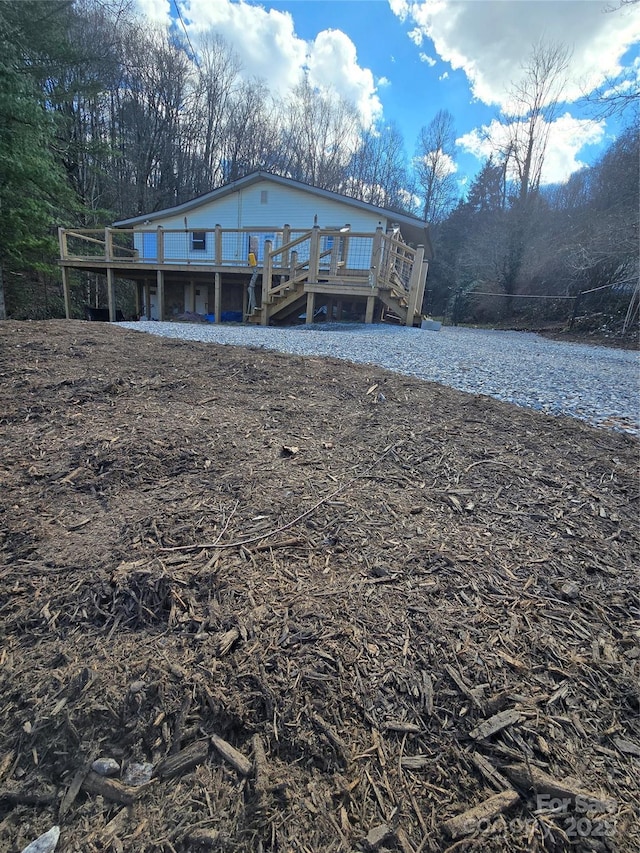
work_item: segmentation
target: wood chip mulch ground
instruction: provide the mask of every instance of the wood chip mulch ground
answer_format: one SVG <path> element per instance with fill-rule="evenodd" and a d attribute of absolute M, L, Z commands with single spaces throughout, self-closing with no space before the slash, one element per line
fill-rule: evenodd
<path fill-rule="evenodd" d="M 624 851 L 640 850 L 640 648 L 638 439 L 360 365 L 156 338 L 104 324 L 56 321 L 0 324 L 0 850 L 17 851 L 56 825 L 61 828 L 57 851 L 281 851 Z"/>

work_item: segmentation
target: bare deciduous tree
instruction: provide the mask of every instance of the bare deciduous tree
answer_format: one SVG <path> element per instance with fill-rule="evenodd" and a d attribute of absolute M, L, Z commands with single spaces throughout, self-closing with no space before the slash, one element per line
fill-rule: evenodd
<path fill-rule="evenodd" d="M 398 128 L 392 124 L 386 126 L 368 129 L 362 132 L 359 145 L 349 164 L 348 177 L 343 188 L 345 194 L 375 205 L 396 208 L 405 208 L 409 206 L 407 189 L 409 184 L 404 149 L 404 140 Z"/>
<path fill-rule="evenodd" d="M 278 171 L 278 157 L 279 115 L 265 83 L 259 80 L 244 82 L 235 93 L 227 121 L 224 143 L 224 168 L 222 182 L 234 180 L 256 169 L 264 169 L 268 171 Z"/>
<path fill-rule="evenodd" d="M 343 183 L 347 166 L 358 143 L 360 124 L 358 113 L 354 106 L 334 93 L 321 91 L 312 87 L 305 75 L 286 102 L 286 115 L 283 142 L 284 150 L 288 152 L 288 170 L 292 177 L 312 185 L 331 190 L 338 190 Z"/>
<path fill-rule="evenodd" d="M 194 145 L 192 165 L 195 192 L 201 192 L 220 183 L 224 179 L 225 169 L 223 162 L 224 141 L 228 131 L 228 125 L 237 101 L 236 95 L 240 86 L 241 60 L 219 35 L 204 35 L 199 45 L 197 69 L 194 69 L 195 83 L 195 95 L 191 117 L 190 143 Z"/>
<path fill-rule="evenodd" d="M 455 174 L 456 169 L 453 157 L 455 153 L 455 132 L 453 115 L 447 110 L 439 110 L 429 125 L 421 129 L 414 164 L 423 207 L 423 219 L 435 224 L 442 221 L 452 209 L 458 197 L 458 189 Z"/>
<path fill-rule="evenodd" d="M 569 57 L 569 52 L 565 46 L 539 42 L 534 47 L 529 60 L 524 67 L 522 79 L 514 84 L 511 91 L 509 107 L 503 116 L 503 125 L 507 128 L 506 141 L 502 140 L 497 144 L 517 184 L 518 199 L 523 202 L 539 189 L 550 129 L 557 112 L 558 105 L 566 79 Z"/>

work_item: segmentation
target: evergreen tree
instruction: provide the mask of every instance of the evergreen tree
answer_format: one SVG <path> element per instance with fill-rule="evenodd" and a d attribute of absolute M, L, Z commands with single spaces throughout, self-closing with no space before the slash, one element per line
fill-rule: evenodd
<path fill-rule="evenodd" d="M 34 77 L 42 68 L 26 47 L 26 33 L 32 25 L 33 4 L 1 3 L 0 8 L 0 319 L 6 318 L 5 287 L 12 285 L 16 273 L 47 268 L 55 254 L 56 248 L 52 227 L 59 218 L 61 206 L 71 198 L 63 173 L 54 155 L 55 131 L 51 118 L 45 108 L 43 91 L 38 87 Z"/>
<path fill-rule="evenodd" d="M 467 197 L 468 203 L 475 212 L 484 213 L 501 209 L 504 205 L 504 169 L 495 163 L 492 154 L 471 183 Z"/>

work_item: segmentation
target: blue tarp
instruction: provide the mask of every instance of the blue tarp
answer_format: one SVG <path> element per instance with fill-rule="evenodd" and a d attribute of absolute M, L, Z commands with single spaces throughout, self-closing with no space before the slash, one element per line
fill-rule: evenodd
<path fill-rule="evenodd" d="M 221 322 L 243 322 L 243 315 L 241 311 L 222 311 L 221 314 Z M 204 315 L 204 319 L 208 322 L 213 323 L 215 322 L 215 316 L 213 313 Z"/>

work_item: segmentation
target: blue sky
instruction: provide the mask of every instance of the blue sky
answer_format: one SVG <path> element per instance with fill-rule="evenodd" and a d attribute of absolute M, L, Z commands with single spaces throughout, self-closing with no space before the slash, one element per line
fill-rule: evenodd
<path fill-rule="evenodd" d="M 621 0 L 281 0 L 254 2 L 250 0 L 136 0 L 141 11 L 158 21 L 171 22 L 177 2 L 194 46 L 203 34 L 216 32 L 238 52 L 246 75 L 264 78 L 274 93 L 285 95 L 305 68 L 312 84 L 335 91 L 356 103 L 365 121 L 395 122 L 404 136 L 407 156 L 412 158 L 421 127 L 428 124 L 440 108 L 448 109 L 454 116 L 458 142 L 454 159 L 457 177 L 462 189 L 490 152 L 486 129 L 494 139 L 501 135 L 496 120 L 536 41 L 563 45 L 571 52 L 561 107 L 551 127 L 543 183 L 564 181 L 583 164 L 592 162 L 621 129 L 620 118 L 600 118 L 581 104 L 580 96 L 621 73 L 640 74 L 640 2 L 612 12 Z"/>

